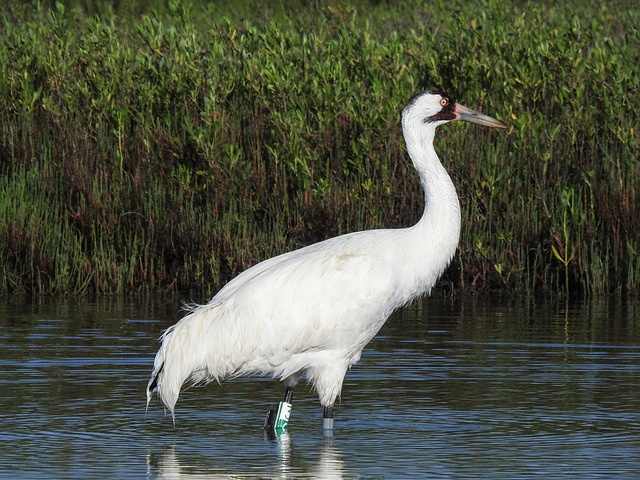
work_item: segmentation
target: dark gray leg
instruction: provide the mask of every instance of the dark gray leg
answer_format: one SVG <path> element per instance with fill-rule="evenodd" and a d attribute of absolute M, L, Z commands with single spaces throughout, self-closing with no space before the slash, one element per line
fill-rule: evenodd
<path fill-rule="evenodd" d="M 292 399 L 293 392 L 295 387 L 286 386 L 285 391 L 284 402 L 289 403 L 291 403 Z"/>
<path fill-rule="evenodd" d="M 323 412 L 323 430 L 332 430 L 333 428 L 333 407 L 331 406 L 325 406 Z"/>
<path fill-rule="evenodd" d="M 270 406 L 265 420 L 264 427 L 268 432 L 273 432 L 277 418 L 279 404 L 272 404 Z M 292 398 L 293 393 L 295 386 L 286 386 L 285 389 L 284 402 L 291 404 Z"/>

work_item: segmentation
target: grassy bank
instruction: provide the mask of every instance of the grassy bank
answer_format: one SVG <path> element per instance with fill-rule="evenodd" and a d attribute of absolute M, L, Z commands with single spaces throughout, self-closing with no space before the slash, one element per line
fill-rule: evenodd
<path fill-rule="evenodd" d="M 459 252 L 441 285 L 444 292 L 501 290 L 527 293 L 636 294 L 640 285 L 640 167 L 638 145 L 640 101 L 640 8 L 625 6 L 574 7 L 531 3 L 517 7 L 500 0 L 492 0 L 472 5 L 430 5 L 358 4 L 339 6 L 317 3 L 296 12 L 277 2 L 252 9 L 241 2 L 225 14 L 215 8 L 175 4 L 160 13 L 120 14 L 107 9 L 96 16 L 59 7 L 4 8 L 0 13 L 4 33 L 0 38 L 0 295 L 20 291 L 44 293 L 123 293 L 142 290 L 202 289 L 207 295 L 230 277 L 262 259 L 337 234 L 363 229 L 409 226 L 419 218 L 423 205 L 422 193 L 404 147 L 399 123 L 401 108 L 412 93 L 427 88 L 444 89 L 462 103 L 508 122 L 508 132 L 455 124 L 440 129 L 437 148 L 458 189 L 463 210 L 463 229 Z"/>

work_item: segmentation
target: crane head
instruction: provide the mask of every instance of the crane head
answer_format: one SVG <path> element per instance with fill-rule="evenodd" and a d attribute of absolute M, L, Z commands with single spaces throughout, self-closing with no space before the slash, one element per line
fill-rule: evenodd
<path fill-rule="evenodd" d="M 403 113 L 404 118 L 408 119 L 418 120 L 426 124 L 438 124 L 454 120 L 465 121 L 495 128 L 505 128 L 508 126 L 503 122 L 475 111 L 453 101 L 449 95 L 440 91 L 426 91 L 416 94 L 411 97 L 406 106 Z"/>

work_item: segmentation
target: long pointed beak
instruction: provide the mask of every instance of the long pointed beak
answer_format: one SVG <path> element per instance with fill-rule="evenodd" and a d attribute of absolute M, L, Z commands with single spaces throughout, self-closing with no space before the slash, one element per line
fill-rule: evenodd
<path fill-rule="evenodd" d="M 507 128 L 507 124 L 501 121 L 480 113 L 456 103 L 454 110 L 457 116 L 457 120 L 470 122 L 490 127 L 499 128 Z"/>

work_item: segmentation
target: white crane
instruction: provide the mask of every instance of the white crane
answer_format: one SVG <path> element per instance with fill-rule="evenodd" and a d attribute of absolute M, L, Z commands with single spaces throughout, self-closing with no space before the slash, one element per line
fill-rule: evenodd
<path fill-rule="evenodd" d="M 436 127 L 451 120 L 461 120 L 503 129 L 507 124 L 456 103 L 444 92 L 427 91 L 413 95 L 402 112 L 402 126 L 408 152 L 420 177 L 425 196 L 425 210 L 419 222 L 410 228 L 362 231 L 336 237 L 263 261 L 240 274 L 223 287 L 208 304 L 191 308 L 190 313 L 163 333 L 147 390 L 147 407 L 154 392 L 172 414 L 183 383 L 198 384 L 251 374 L 271 375 L 284 381 L 286 404 L 289 410 L 293 390 L 304 375 L 317 391 L 323 411 L 323 429 L 333 428 L 333 406 L 341 391 L 344 376 L 349 368 L 358 361 L 364 348 L 380 329 L 393 311 L 420 296 L 428 294 L 451 260 L 458 244 L 461 219 L 458 197 L 451 179 L 439 160 L 433 145 Z"/>

